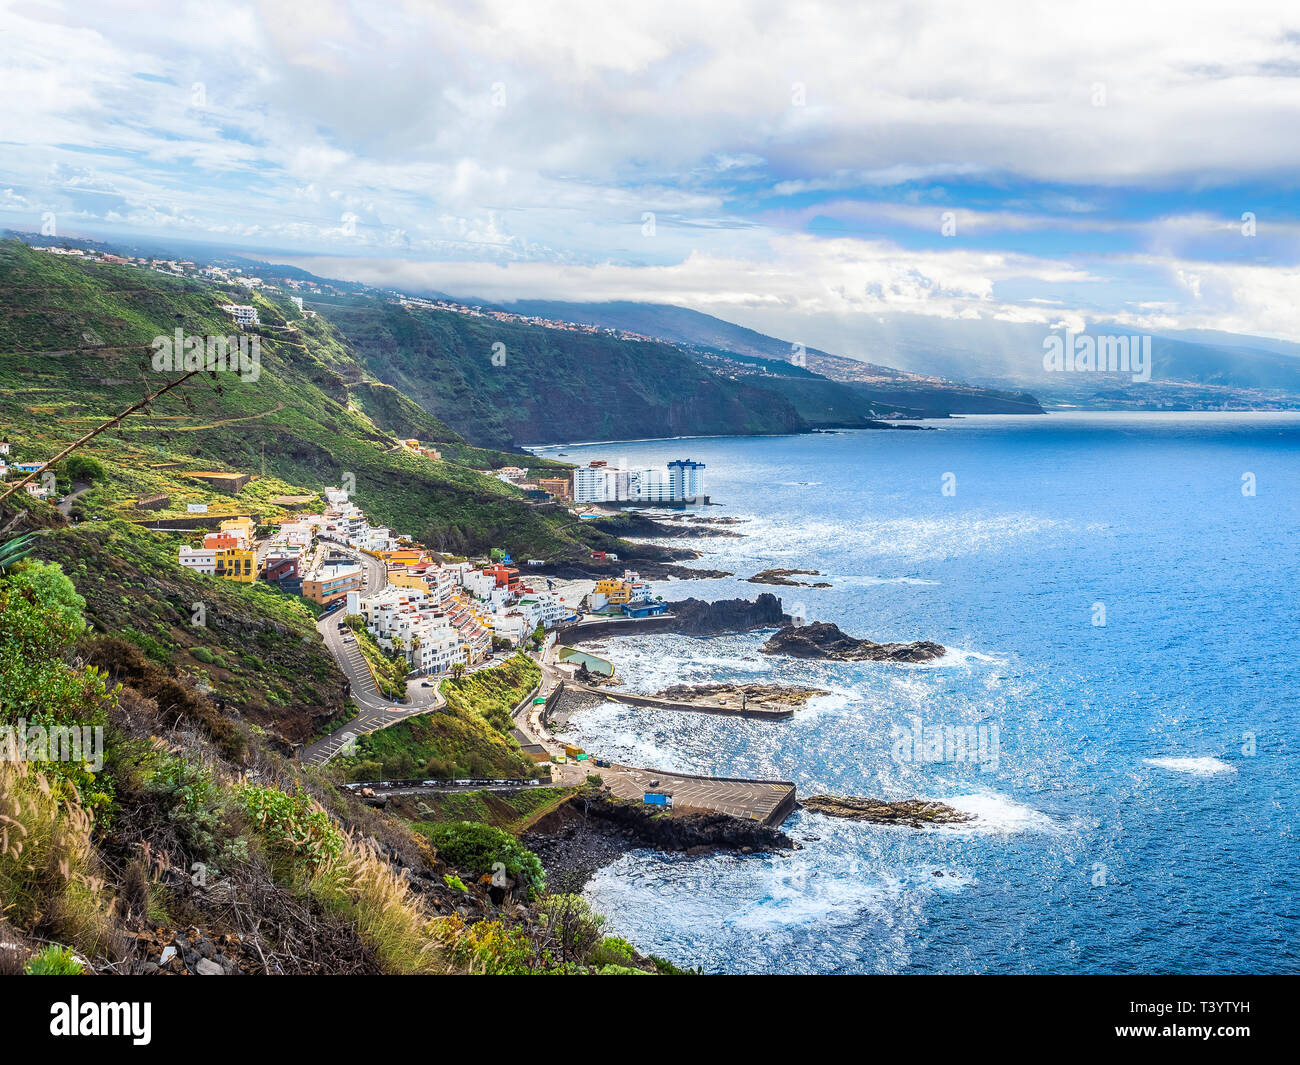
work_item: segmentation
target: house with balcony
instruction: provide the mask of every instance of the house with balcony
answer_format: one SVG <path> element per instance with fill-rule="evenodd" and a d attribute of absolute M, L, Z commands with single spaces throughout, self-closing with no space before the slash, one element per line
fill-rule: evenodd
<path fill-rule="evenodd" d="M 304 597 L 323 605 L 329 604 L 346 597 L 349 591 L 359 591 L 362 586 L 362 566 L 351 560 L 323 564 L 303 579 L 302 593 Z"/>
<path fill-rule="evenodd" d="M 257 560 L 256 551 L 235 547 L 215 550 L 215 575 L 229 580 L 251 584 L 257 580 Z"/>

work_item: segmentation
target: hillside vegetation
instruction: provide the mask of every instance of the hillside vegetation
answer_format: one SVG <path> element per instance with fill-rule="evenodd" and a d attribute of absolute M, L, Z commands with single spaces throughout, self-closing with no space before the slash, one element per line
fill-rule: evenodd
<path fill-rule="evenodd" d="M 9 739 L 0 775 L 0 971 L 48 974 L 259 974 L 594 973 L 675 971 L 601 935 L 602 918 L 573 896 L 547 894 L 539 858 L 504 830 L 473 820 L 426 822 L 416 830 L 334 788 L 328 777 L 285 760 L 267 748 L 255 730 L 218 714 L 205 694 L 149 671 L 124 671 L 115 681 L 93 662 L 97 640 L 89 634 L 82 600 L 58 564 L 10 558 L 0 573 L 0 723 Z M 56 759 L 53 747 L 35 748 L 58 729 L 85 730 L 86 741 Z"/>
<path fill-rule="evenodd" d="M 779 394 L 717 375 L 670 345 L 472 317 L 452 312 L 410 309 L 370 297 L 357 297 L 318 305 L 353 346 L 362 365 L 377 378 L 395 386 L 474 443 L 494 447 L 573 441 L 716 434 L 731 435 L 798 432 L 807 426 L 789 401 Z"/>
<path fill-rule="evenodd" d="M 229 372 L 201 376 L 98 439 L 88 448 L 111 472 L 114 484 L 99 499 L 122 515 L 133 498 L 163 492 L 173 497 L 167 514 L 184 514 L 187 502 L 223 504 L 223 498 L 186 474 L 196 469 L 231 470 L 257 475 L 239 494 L 237 504 L 275 514 L 268 501 L 293 486 L 312 493 L 352 475 L 356 502 L 372 517 L 437 549 L 464 554 L 499 546 L 522 557 L 584 557 L 588 552 L 581 530 L 562 509 L 526 505 L 517 489 L 475 471 L 521 462 L 518 455 L 477 448 L 392 388 L 376 381 L 355 361 L 345 340 L 323 317 L 303 318 L 289 301 L 192 282 L 134 268 L 90 263 L 33 251 L 14 241 L 0 242 L 0 420 L 19 460 L 48 458 L 56 448 L 115 415 L 176 374 L 153 370 L 151 340 L 180 328 L 186 336 L 225 336 L 239 333 L 220 305 L 227 301 L 252 302 L 259 310 L 260 373 L 251 381 Z M 408 436 L 436 446 L 444 454 L 441 462 L 401 447 L 399 440 Z M 527 458 L 530 469 L 564 469 L 563 464 Z"/>
<path fill-rule="evenodd" d="M 446 779 L 481 778 L 500 779 L 528 779 L 541 774 L 538 765 L 523 755 L 511 734 L 511 711 L 540 683 L 540 668 L 530 659 L 518 653 L 501 665 L 442 682 L 442 693 L 447 701 L 446 709 L 409 718 L 388 728 L 358 738 L 356 754 L 336 760 L 339 771 L 356 781 L 423 778 Z"/>

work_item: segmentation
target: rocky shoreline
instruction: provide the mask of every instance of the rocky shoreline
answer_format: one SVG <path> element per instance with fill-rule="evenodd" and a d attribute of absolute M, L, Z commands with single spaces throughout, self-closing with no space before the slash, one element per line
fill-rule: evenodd
<path fill-rule="evenodd" d="M 814 622 L 803 625 L 786 625 L 765 642 L 761 651 L 769 655 L 786 655 L 800 658 L 845 661 L 890 661 L 916 663 L 929 661 L 946 654 L 946 647 L 930 641 L 882 644 L 849 636 L 832 623 Z"/>
<path fill-rule="evenodd" d="M 667 560 L 641 555 L 623 557 L 617 562 L 604 562 L 571 560 L 548 563 L 528 567 L 528 575 L 549 576 L 562 580 L 595 580 L 621 576 L 626 568 L 635 568 L 642 578 L 650 580 L 699 580 L 723 578 L 733 576 L 730 571 L 690 567 L 677 564 L 674 559 L 692 559 L 701 557 L 700 552 L 683 548 L 657 548 L 668 553 Z M 657 545 L 637 545 L 649 550 Z"/>
<path fill-rule="evenodd" d="M 739 538 L 742 534 L 721 526 L 737 523 L 738 519 L 705 517 L 694 515 L 680 518 L 631 510 L 605 511 L 609 516 L 600 518 L 600 527 L 615 536 L 649 539 L 688 539 L 710 537 Z"/>
<path fill-rule="evenodd" d="M 599 869 L 632 850 L 645 848 L 700 857 L 721 852 L 747 854 L 797 849 L 799 845 L 779 829 L 722 814 L 690 814 L 678 817 L 652 813 L 639 803 L 611 799 L 608 795 L 584 791 L 538 821 L 520 840 L 541 859 L 551 892 L 579 892 Z"/>
<path fill-rule="evenodd" d="M 938 801 L 913 799 L 892 801 L 861 797 L 839 797 L 824 795 L 813 795 L 799 801 L 799 806 L 808 811 L 839 818 L 882 824 L 920 828 L 927 825 L 963 823 L 975 820 L 972 815 Z"/>

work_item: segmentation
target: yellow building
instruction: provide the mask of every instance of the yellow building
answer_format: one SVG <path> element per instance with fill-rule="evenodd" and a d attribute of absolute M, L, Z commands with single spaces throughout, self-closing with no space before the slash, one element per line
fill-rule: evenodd
<path fill-rule="evenodd" d="M 595 589 L 597 595 L 604 596 L 609 603 L 626 603 L 630 601 L 630 589 L 626 582 L 621 579 L 613 578 L 598 580 Z"/>
<path fill-rule="evenodd" d="M 401 549 L 371 552 L 365 552 L 389 564 L 405 565 L 418 564 L 425 560 L 425 551 L 420 548 Z"/>
<path fill-rule="evenodd" d="M 257 560 L 255 551 L 238 548 L 228 548 L 215 551 L 215 575 L 243 583 L 254 583 L 257 578 Z"/>
<path fill-rule="evenodd" d="M 245 546 L 253 542 L 255 535 L 255 524 L 251 517 L 242 516 L 221 521 L 219 527 L 221 532 L 233 536 Z"/>
<path fill-rule="evenodd" d="M 411 588 L 428 592 L 429 588 L 427 583 L 423 577 L 419 575 L 396 571 L 388 573 L 387 584 L 394 586 Z"/>

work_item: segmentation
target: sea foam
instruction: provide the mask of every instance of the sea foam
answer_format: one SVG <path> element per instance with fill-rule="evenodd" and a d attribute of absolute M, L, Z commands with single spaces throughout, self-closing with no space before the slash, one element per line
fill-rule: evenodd
<path fill-rule="evenodd" d="M 1235 767 L 1214 757 L 1205 756 L 1201 757 L 1164 757 L 1143 759 L 1145 764 L 1175 772 L 1199 776 L 1210 776 L 1237 772 Z"/>

